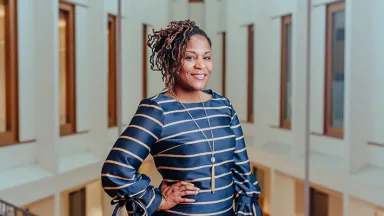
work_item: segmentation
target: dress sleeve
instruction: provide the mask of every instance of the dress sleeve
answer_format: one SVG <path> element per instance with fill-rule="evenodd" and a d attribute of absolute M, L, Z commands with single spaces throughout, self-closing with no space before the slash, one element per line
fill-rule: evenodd
<path fill-rule="evenodd" d="M 259 185 L 255 178 L 251 173 L 250 168 L 250 163 L 247 152 L 242 129 L 240 122 L 236 113 L 231 104 L 232 112 L 231 123 L 230 125 L 236 137 L 236 145 L 234 155 L 234 160 L 235 164 L 232 171 L 236 194 L 235 195 L 235 216 L 245 215 L 262 216 L 263 214 L 260 206 L 258 202 L 259 197 L 261 190 Z"/>
<path fill-rule="evenodd" d="M 144 215 L 151 215 L 157 209 L 161 202 L 162 198 L 160 189 L 156 188 L 150 184 L 151 180 L 148 176 L 136 172 L 150 152 L 152 146 L 159 138 L 162 131 L 163 123 L 163 112 L 159 105 L 154 101 L 144 98 L 141 102 L 136 112 L 129 125 L 117 140 L 108 155 L 103 165 L 101 173 L 101 179 L 103 188 L 106 193 L 113 198 L 111 202 L 112 205 L 117 204 L 112 215 L 115 216 L 121 208 L 125 206 L 129 215 L 139 216 Z"/>

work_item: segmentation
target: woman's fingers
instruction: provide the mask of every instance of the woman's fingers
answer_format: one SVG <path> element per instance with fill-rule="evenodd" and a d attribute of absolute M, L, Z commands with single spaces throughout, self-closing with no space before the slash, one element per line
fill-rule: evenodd
<path fill-rule="evenodd" d="M 183 198 L 183 196 L 190 195 L 196 195 L 199 193 L 200 189 L 196 187 L 191 183 L 185 182 L 186 181 L 181 181 L 169 186 L 164 186 L 164 182 L 161 188 L 162 193 L 166 196 L 167 202 L 169 202 L 167 208 L 175 205 L 178 203 L 192 203 L 196 201 L 193 199 Z"/>
<path fill-rule="evenodd" d="M 194 199 L 184 198 L 180 198 L 182 197 L 178 198 L 178 203 L 192 203 L 196 201 Z"/>
<path fill-rule="evenodd" d="M 191 183 L 183 181 L 180 181 L 171 186 L 179 187 L 184 185 L 187 186 L 185 185 L 195 186 Z"/>
<path fill-rule="evenodd" d="M 197 195 L 198 193 L 198 191 L 196 190 L 183 190 L 185 191 L 180 191 L 178 195 L 181 197 L 187 195 Z"/>
<path fill-rule="evenodd" d="M 198 194 L 198 193 L 200 189 L 194 186 L 188 185 L 184 185 L 179 187 L 174 187 L 174 191 L 175 191 L 177 195 L 181 197 L 181 196 L 190 195 L 194 195 Z"/>
<path fill-rule="evenodd" d="M 185 186 L 178 187 L 179 191 L 189 190 L 193 191 L 197 191 L 200 189 L 198 188 L 193 186 L 187 185 Z"/>

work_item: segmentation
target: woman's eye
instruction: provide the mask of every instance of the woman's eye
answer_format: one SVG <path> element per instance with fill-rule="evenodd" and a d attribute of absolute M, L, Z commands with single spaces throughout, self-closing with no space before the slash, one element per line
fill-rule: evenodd
<path fill-rule="evenodd" d="M 206 56 L 205 58 L 204 56 L 204 59 L 209 60 L 212 58 L 210 56 Z"/>
<path fill-rule="evenodd" d="M 189 60 L 194 59 L 194 56 L 187 56 L 185 59 Z"/>

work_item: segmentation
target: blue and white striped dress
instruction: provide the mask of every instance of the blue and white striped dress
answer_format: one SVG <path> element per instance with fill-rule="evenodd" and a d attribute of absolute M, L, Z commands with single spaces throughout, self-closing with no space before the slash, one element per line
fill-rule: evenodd
<path fill-rule="evenodd" d="M 167 215 L 218 215 L 222 216 L 237 215 L 245 215 L 262 216 L 262 211 L 257 201 L 260 193 L 260 187 L 250 171 L 250 164 L 247 153 L 242 130 L 239 120 L 233 107 L 228 99 L 211 90 L 204 90 L 204 92 L 211 94 L 212 98 L 204 103 L 213 131 L 215 146 L 215 192 L 211 193 L 211 150 L 206 139 L 180 103 L 162 93 L 150 98 L 142 100 L 130 124 L 118 139 L 109 154 L 102 168 L 102 184 L 105 191 L 113 198 L 112 203 L 117 204 L 114 214 L 121 208 L 125 206 L 131 215 L 154 215 L 158 216 Z M 162 199 L 159 187 L 151 186 L 149 177 L 136 172 L 149 153 L 153 156 L 158 172 L 163 176 L 163 182 L 169 185 L 181 180 L 190 182 L 200 189 L 199 194 L 184 196 L 195 199 L 195 203 L 185 204 L 179 204 L 167 211 L 156 211 Z M 184 104 L 208 138 L 212 138 L 204 108 L 200 103 L 184 103 Z"/>

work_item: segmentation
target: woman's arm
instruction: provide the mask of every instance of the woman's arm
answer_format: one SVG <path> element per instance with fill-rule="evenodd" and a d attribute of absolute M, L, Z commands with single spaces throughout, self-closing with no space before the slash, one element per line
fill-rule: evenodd
<path fill-rule="evenodd" d="M 148 176 L 136 172 L 150 152 L 152 145 L 158 140 L 162 130 L 163 124 L 163 111 L 156 102 L 149 99 L 146 99 L 141 101 L 136 113 L 129 125 L 117 140 L 103 164 L 101 176 L 102 184 L 103 188 L 107 194 L 113 198 L 112 204 L 117 204 L 113 216 L 125 205 L 128 211 L 133 211 L 137 215 L 151 215 L 158 207 L 162 200 L 162 195 L 159 189 L 150 185 L 151 180 Z"/>
<path fill-rule="evenodd" d="M 263 216 L 262 211 L 259 205 L 258 201 L 261 190 L 259 185 L 255 178 L 251 173 L 250 168 L 250 164 L 247 152 L 242 129 L 240 122 L 236 113 L 232 105 L 231 104 L 232 112 L 231 123 L 230 125 L 236 137 L 236 145 L 234 155 L 234 159 L 235 163 L 234 167 L 232 171 L 236 194 L 235 195 L 236 207 L 235 211 L 236 215 L 244 215 Z"/>

